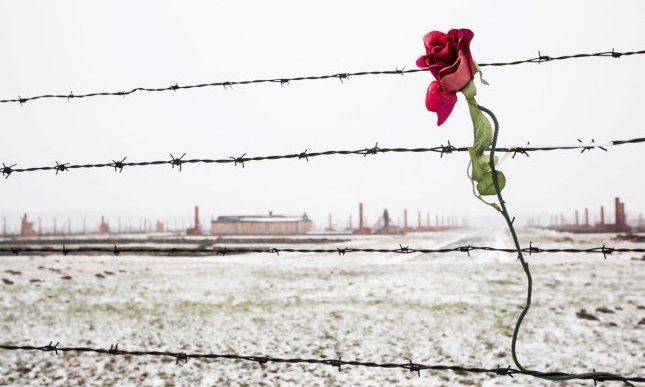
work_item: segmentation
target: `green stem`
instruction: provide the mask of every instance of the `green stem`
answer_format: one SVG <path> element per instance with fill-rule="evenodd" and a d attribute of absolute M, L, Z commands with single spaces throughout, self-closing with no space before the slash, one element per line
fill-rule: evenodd
<path fill-rule="evenodd" d="M 500 191 L 498 182 L 494 156 L 499 130 L 499 125 L 495 115 L 488 109 L 478 104 L 479 109 L 488 114 L 492 119 L 494 123 L 494 129 L 493 140 L 491 148 L 489 163 L 493 176 L 493 181 L 501 209 L 501 213 L 504 218 L 511 233 L 518 256 L 527 278 L 528 287 L 526 303 L 518 319 L 513 333 L 511 346 L 512 352 L 512 357 L 515 364 L 521 371 L 528 371 L 522 366 L 517 357 L 516 350 L 516 346 L 517 338 L 521 324 L 524 318 L 530 309 L 532 292 L 532 277 L 527 263 L 524 259 L 517 235 L 513 225 L 513 221 L 509 215 Z"/>
<path fill-rule="evenodd" d="M 501 210 L 500 212 L 504 218 L 511 234 L 520 261 L 527 278 L 528 288 L 527 292 L 526 303 L 518 318 L 513 332 L 511 348 L 512 352 L 512 358 L 517 368 L 522 371 L 547 380 L 560 381 L 584 378 L 591 379 L 605 377 L 617 377 L 617 375 L 604 372 L 598 372 L 575 374 L 560 376 L 547 376 L 537 371 L 531 371 L 522 366 L 517 357 L 516 348 L 517 339 L 521 325 L 531 306 L 532 286 L 532 277 L 528 265 L 523 256 L 516 232 L 514 228 L 513 221 L 509 215 L 499 188 L 499 183 L 497 177 L 497 173 L 494 156 L 499 130 L 499 124 L 496 117 L 492 111 L 480 105 L 477 105 L 480 110 L 486 113 L 492 118 L 494 125 L 494 129 L 493 140 L 491 145 L 489 163 L 493 176 L 493 181 Z M 624 382 L 628 385 L 632 386 L 634 385 L 626 381 Z"/>

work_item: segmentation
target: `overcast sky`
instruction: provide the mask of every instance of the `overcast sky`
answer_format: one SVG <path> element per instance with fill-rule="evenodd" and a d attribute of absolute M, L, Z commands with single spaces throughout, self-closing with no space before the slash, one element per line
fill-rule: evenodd
<path fill-rule="evenodd" d="M 5 1 L 0 3 L 0 99 L 51 93 L 79 93 L 196 83 L 414 67 L 417 57 L 423 53 L 422 36 L 431 30 L 470 28 L 475 34 L 471 47 L 477 62 L 505 61 L 535 57 L 538 50 L 549 56 L 610 50 L 639 50 L 645 48 L 644 1 L 329 1 L 323 2 L 283 1 L 228 2 L 196 1 L 155 1 Z M 169 153 L 197 158 L 260 155 L 379 146 L 425 147 L 442 144 L 469 145 L 473 139 L 465 100 L 461 97 L 450 119 L 439 129 L 435 115 L 424 108 L 424 97 L 432 76 L 427 72 L 402 76 L 381 76 L 293 83 L 283 87 L 271 84 L 137 94 L 126 97 L 100 97 L 73 101 L 47 100 L 0 105 L 0 161 L 24 167 L 62 163 L 107 162 L 127 156 L 129 161 L 167 158 Z M 16 174 L 0 182 L 0 213 L 14 221 L 24 211 L 40 216 L 51 214 L 167 217 L 190 214 L 193 205 L 200 204 L 204 220 L 216 215 L 258 213 L 310 214 L 321 227 L 330 211 L 340 223 L 364 201 L 370 221 L 387 207 L 395 221 L 404 208 L 433 214 L 486 216 L 492 212 L 473 197 L 466 175 L 467 155 L 389 154 L 370 157 L 351 156 L 249 163 L 244 167 L 229 165 L 186 165 L 181 173 L 166 166 L 126 169 L 119 175 L 110 169 Z M 603 141 L 644 136 L 643 116 L 645 55 L 618 59 L 596 58 L 511 67 L 483 68 L 490 87 L 479 87 L 478 102 L 494 111 L 501 121 L 500 145 L 572 144 L 577 139 Z M 623 197 L 630 218 L 645 210 L 643 170 L 645 154 L 643 145 L 628 145 L 607 151 L 538 153 L 506 160 L 501 167 L 508 179 L 505 196 L 512 212 L 524 220 L 531 214 L 572 213 L 575 208 L 607 206 L 613 210 L 613 196 Z"/>

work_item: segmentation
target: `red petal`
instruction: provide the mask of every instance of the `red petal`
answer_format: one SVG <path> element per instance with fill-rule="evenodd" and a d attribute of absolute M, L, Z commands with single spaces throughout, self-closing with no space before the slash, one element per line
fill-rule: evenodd
<path fill-rule="evenodd" d="M 439 73 L 439 77 L 442 87 L 445 91 L 454 93 L 460 90 L 468 84 L 472 78 L 474 73 L 474 66 L 466 53 L 459 51 L 459 59 L 455 64 L 450 67 L 442 69 Z"/>
<path fill-rule="evenodd" d="M 452 44 L 445 44 L 442 46 L 436 46 L 432 47 L 431 51 L 431 55 L 436 62 L 453 63 L 457 60 L 457 55 L 456 46 Z"/>
<path fill-rule="evenodd" d="M 435 78 L 435 79 L 439 79 L 439 74 L 441 69 L 445 68 L 445 65 L 442 63 L 438 63 L 440 64 L 431 64 L 428 68 Z"/>
<path fill-rule="evenodd" d="M 446 34 L 442 32 L 438 31 L 431 31 L 424 36 L 423 40 L 425 47 L 429 48 L 430 47 L 441 43 L 445 40 Z"/>
<path fill-rule="evenodd" d="M 430 111 L 437 113 L 437 125 L 439 126 L 444 123 L 451 113 L 457 101 L 457 97 L 455 93 L 445 92 L 438 81 L 433 81 L 428 88 L 426 96 L 426 108 Z"/>
<path fill-rule="evenodd" d="M 422 68 L 426 68 L 428 67 L 427 62 L 427 55 L 423 55 L 419 57 L 416 62 L 417 67 Z"/>
<path fill-rule="evenodd" d="M 465 29 L 458 29 L 460 30 L 453 29 L 447 33 L 454 38 L 460 49 L 468 49 L 470 43 L 474 36 L 473 30 Z"/>

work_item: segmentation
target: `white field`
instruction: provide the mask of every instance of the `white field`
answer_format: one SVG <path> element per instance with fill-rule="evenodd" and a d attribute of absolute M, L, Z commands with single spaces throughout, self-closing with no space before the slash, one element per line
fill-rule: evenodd
<path fill-rule="evenodd" d="M 107 347 L 118 342 L 120 349 L 150 349 L 296 357 L 317 357 L 384 362 L 408 362 L 489 367 L 512 364 L 510 348 L 512 330 L 526 296 L 526 279 L 514 254 L 473 252 L 470 259 L 463 253 L 435 255 L 411 254 L 349 254 L 345 256 L 283 253 L 196 258 L 132 257 L 0 257 L 2 278 L 15 282 L 11 286 L 0 282 L 0 343 L 43 345 L 55 340 L 63 345 Z M 573 372 L 605 371 L 632 376 L 645 375 L 645 325 L 637 325 L 645 315 L 645 262 L 630 260 L 638 254 L 613 254 L 605 260 L 601 254 L 541 254 L 528 257 L 534 277 L 533 306 L 521 331 L 518 358 L 529 368 Z M 575 385 L 592 386 L 592 381 L 555 383 L 519 376 L 514 378 L 440 371 L 421 371 L 421 377 L 405 370 L 346 367 L 340 372 L 329 366 L 274 364 L 265 365 L 229 360 L 194 360 L 177 365 L 172 358 L 163 358 L 0 351 L 0 385 L 51 385 L 304 386 L 355 385 L 382 386 L 498 385 L 503 386 Z M 353 237 L 349 243 L 323 245 L 334 247 L 397 247 L 400 240 L 413 247 L 435 248 L 465 244 L 511 247 L 510 239 L 478 231 L 396 236 Z M 539 247 L 637 246 L 629 243 L 611 242 L 608 235 L 576 236 L 543 232 L 521 233 L 520 237 L 526 246 L 530 240 Z M 574 314 L 583 307 L 601 321 L 582 320 Z M 598 313 L 600 307 L 610 308 L 615 313 Z"/>

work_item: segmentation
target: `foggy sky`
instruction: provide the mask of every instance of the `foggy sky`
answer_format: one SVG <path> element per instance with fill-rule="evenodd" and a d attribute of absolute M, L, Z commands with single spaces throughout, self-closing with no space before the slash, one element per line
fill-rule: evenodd
<path fill-rule="evenodd" d="M 645 3 L 637 1 L 458 1 L 427 1 L 393 2 L 372 1 L 287 2 L 127 1 L 97 2 L 75 1 L 0 2 L 0 99 L 49 93 L 78 93 L 211 82 L 415 67 L 416 58 L 423 53 L 422 38 L 427 31 L 469 27 L 476 33 L 471 45 L 475 62 L 505 61 L 535 57 L 538 50 L 549 56 L 610 50 L 624 51 L 645 49 Z M 126 97 L 99 97 L 74 101 L 46 100 L 0 105 L 0 162 L 26 167 L 63 163 L 108 162 L 128 156 L 128 161 L 163 159 L 186 152 L 188 158 L 218 158 L 371 147 L 423 147 L 443 144 L 470 145 L 473 131 L 462 95 L 447 123 L 438 128 L 435 115 L 424 108 L 425 91 L 432 78 L 428 72 L 401 76 L 381 76 L 294 83 L 198 89 L 164 93 L 139 93 Z M 416 225 L 416 211 L 463 216 L 495 215 L 473 197 L 466 173 L 466 153 L 443 156 L 432 154 L 389 154 L 370 157 L 353 156 L 247 163 L 244 168 L 227 165 L 185 165 L 181 173 L 166 166 L 125 169 L 120 175 L 111 169 L 16 174 L 0 182 L 0 214 L 15 222 L 23 211 L 38 216 L 107 216 L 164 218 L 191 215 L 193 204 L 201 205 L 203 222 L 216 215 L 259 213 L 309 214 L 322 228 L 330 211 L 341 224 L 364 201 L 370 222 L 387 207 L 395 221 L 406 207 Z M 642 120 L 645 55 L 617 59 L 595 58 L 510 67 L 483 68 L 489 87 L 478 86 L 478 102 L 494 111 L 501 122 L 499 146 L 573 144 L 578 139 L 601 141 L 645 136 Z M 501 166 L 508 179 L 505 195 L 510 210 L 521 222 L 533 214 L 564 213 L 571 217 L 574 209 L 612 207 L 614 195 L 623 197 L 630 218 L 645 210 L 642 170 L 645 154 L 643 145 L 628 145 L 603 151 L 538 153 L 506 160 Z"/>

